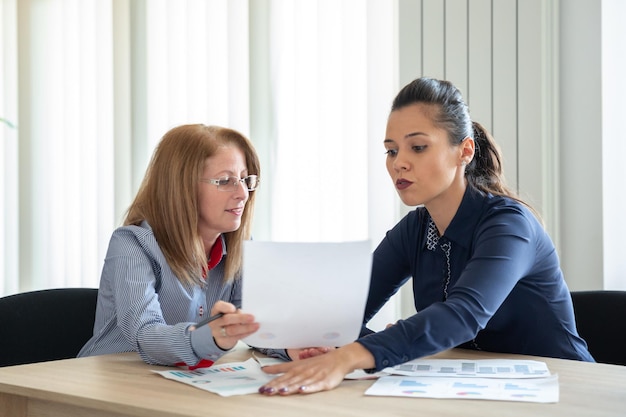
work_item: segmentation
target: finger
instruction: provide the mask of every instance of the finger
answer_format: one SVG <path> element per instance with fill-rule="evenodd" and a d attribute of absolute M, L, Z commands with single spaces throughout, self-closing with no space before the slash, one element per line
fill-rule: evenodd
<path fill-rule="evenodd" d="M 259 389 L 259 393 L 269 395 L 281 395 L 308 394 L 329 389 L 335 386 L 343 379 L 341 377 L 338 382 L 334 383 L 329 379 L 321 374 L 315 373 L 311 375 L 307 376 L 295 373 L 279 376 L 263 386 Z"/>
<path fill-rule="evenodd" d="M 269 365 L 262 367 L 262 369 L 265 373 L 272 374 L 278 374 L 288 372 L 292 364 L 295 362 L 289 362 L 289 363 L 270 365 Z"/>
<path fill-rule="evenodd" d="M 255 319 L 253 315 L 245 313 L 232 313 L 226 314 L 220 319 L 222 321 L 216 321 L 216 325 L 225 326 L 238 325 L 240 324 L 245 325 L 255 323 Z"/>
<path fill-rule="evenodd" d="M 260 325 L 257 323 L 250 323 L 248 324 L 240 324 L 225 326 L 225 332 L 227 336 L 239 339 L 247 336 L 254 333 L 259 329 Z"/>
<path fill-rule="evenodd" d="M 215 340 L 222 347 L 244 338 L 256 332 L 260 326 L 258 323 L 252 323 L 250 324 L 246 324 L 226 325 L 212 328 L 212 334 Z"/>
<path fill-rule="evenodd" d="M 237 308 L 231 303 L 222 300 L 218 300 L 213 306 L 211 309 L 211 315 L 214 315 L 220 313 L 228 314 L 235 313 L 237 312 Z"/>
<path fill-rule="evenodd" d="M 311 390 L 307 390 L 307 385 L 303 382 L 306 380 L 294 379 L 289 379 L 285 380 L 284 378 L 277 379 L 259 388 L 259 393 L 269 395 L 291 395 L 299 393 L 311 393 L 316 391 Z"/>

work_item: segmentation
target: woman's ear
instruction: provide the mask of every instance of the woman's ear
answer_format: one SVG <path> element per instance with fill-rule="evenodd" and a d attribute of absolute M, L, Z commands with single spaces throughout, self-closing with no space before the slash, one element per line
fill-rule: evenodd
<path fill-rule="evenodd" d="M 471 137 L 467 137 L 461 142 L 460 146 L 461 154 L 460 152 L 461 163 L 466 165 L 471 162 L 474 156 L 475 148 L 475 142 Z"/>

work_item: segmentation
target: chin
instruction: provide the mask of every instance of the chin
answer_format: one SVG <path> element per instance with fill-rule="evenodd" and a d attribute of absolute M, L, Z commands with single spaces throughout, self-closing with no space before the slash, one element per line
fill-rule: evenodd
<path fill-rule="evenodd" d="M 407 206 L 412 206 L 410 207 L 416 206 L 423 205 L 423 201 L 414 198 L 410 198 L 410 196 L 403 195 L 399 194 L 400 198 L 403 204 Z"/>

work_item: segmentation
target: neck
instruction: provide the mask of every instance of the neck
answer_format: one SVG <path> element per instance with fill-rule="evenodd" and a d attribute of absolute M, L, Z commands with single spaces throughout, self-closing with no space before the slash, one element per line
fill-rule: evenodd
<path fill-rule="evenodd" d="M 443 194 L 442 194 L 427 204 L 425 204 L 425 207 L 428 211 L 436 226 L 440 236 L 444 234 L 447 228 L 456 214 L 463 198 L 467 185 L 464 179 L 463 182 L 457 186 L 452 186 Z"/>
<path fill-rule="evenodd" d="M 210 237 L 203 236 L 202 239 L 204 247 L 205 255 L 206 253 L 207 257 L 209 256 L 212 248 L 217 240 L 219 236 L 219 234 L 215 235 L 211 235 Z"/>

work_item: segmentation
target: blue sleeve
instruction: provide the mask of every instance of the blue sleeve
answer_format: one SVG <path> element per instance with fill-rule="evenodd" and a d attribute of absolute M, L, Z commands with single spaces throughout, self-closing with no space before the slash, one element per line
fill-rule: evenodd
<path fill-rule="evenodd" d="M 377 369 L 395 365 L 409 360 L 436 353 L 472 340 L 495 313 L 519 281 L 534 263 L 536 224 L 527 217 L 532 215 L 515 206 L 494 208 L 482 218 L 475 231 L 472 256 L 463 265 L 459 279 L 449 291 L 447 300 L 433 303 L 406 320 L 401 320 L 389 329 L 362 337 L 359 341 L 374 355 Z M 385 268 L 394 272 L 394 267 L 380 257 L 375 257 L 374 262 L 381 264 L 374 271 L 378 274 L 385 274 Z M 374 288 L 390 289 L 394 286 L 393 282 Z M 415 252 L 419 249 L 414 242 L 409 244 Z M 373 277 L 373 282 L 385 281 L 379 277 Z M 385 256 L 390 256 L 390 251 L 384 250 Z M 392 239 L 384 245 L 393 245 Z M 399 255 L 391 258 L 398 262 Z M 380 295 L 375 301 L 380 303 Z M 416 252 L 410 256 L 418 256 Z"/>
<path fill-rule="evenodd" d="M 404 218 L 390 231 L 386 235 L 374 252 L 373 258 L 369 292 L 366 304 L 364 319 L 365 325 L 401 287 L 411 276 L 409 257 L 410 245 L 409 240 L 405 232 L 406 228 L 411 228 L 413 223 L 413 214 Z"/>

